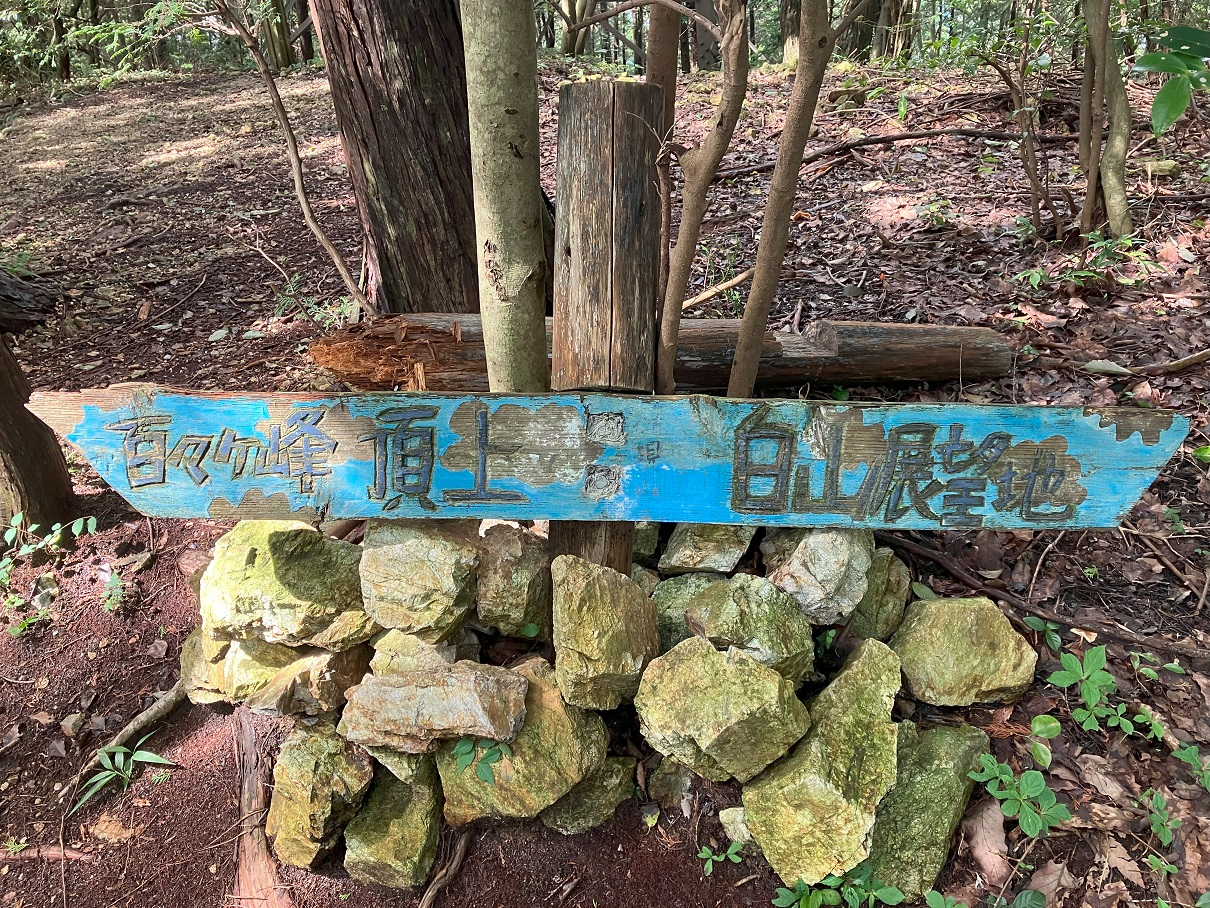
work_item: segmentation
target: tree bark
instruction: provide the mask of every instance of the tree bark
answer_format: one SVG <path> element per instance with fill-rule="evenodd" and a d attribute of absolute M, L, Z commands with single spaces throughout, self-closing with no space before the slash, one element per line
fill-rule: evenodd
<path fill-rule="evenodd" d="M 645 82 L 662 86 L 664 93 L 663 139 L 670 136 L 674 128 L 677 75 L 677 59 L 678 45 L 681 28 L 681 13 L 659 3 L 651 6 L 649 23 Z"/>
<path fill-rule="evenodd" d="M 13 514 L 24 513 L 26 525 L 36 523 L 44 526 L 69 521 L 74 507 L 74 495 L 64 456 L 54 432 L 24 408 L 31 391 L 16 360 L 4 342 L 0 338 L 0 520 L 6 527 Z"/>
<path fill-rule="evenodd" d="M 478 282 L 490 387 L 493 392 L 540 392 L 550 388 L 549 364 L 543 350 L 547 263 L 543 232 L 544 207 L 539 177 L 540 159 L 536 57 L 536 29 L 530 0 L 463 0 L 462 5 L 478 262 Z"/>
<path fill-rule="evenodd" d="M 777 159 L 772 177 L 761 229 L 752 284 L 743 314 L 743 321 L 727 395 L 734 397 L 750 397 L 754 389 L 759 363 L 761 346 L 783 262 L 805 145 L 809 135 L 827 64 L 835 47 L 838 33 L 830 27 L 828 0 L 802 0 L 800 27 L 800 54 L 784 127 L 780 138 Z"/>
<path fill-rule="evenodd" d="M 473 197 L 462 36 L 456 0 L 422 0 L 416 3 L 394 3 L 389 0 L 311 0 L 311 9 L 323 51 L 352 184 L 367 241 L 368 295 L 381 311 L 478 311 Z"/>
<path fill-rule="evenodd" d="M 783 50 L 782 63 L 787 66 L 792 67 L 797 65 L 799 50 L 799 21 L 801 13 L 801 0 L 781 0 L 779 6 L 782 46 Z"/>

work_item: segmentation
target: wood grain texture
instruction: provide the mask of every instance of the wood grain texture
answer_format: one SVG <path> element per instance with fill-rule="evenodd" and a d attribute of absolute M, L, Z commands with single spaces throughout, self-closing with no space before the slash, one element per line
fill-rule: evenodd
<path fill-rule="evenodd" d="M 1012 370 L 1013 352 L 1003 337 L 991 329 L 961 327 L 821 321 L 811 324 L 803 335 L 769 331 L 765 336 L 757 387 L 766 389 L 795 387 L 809 382 L 880 383 L 891 381 L 975 381 L 1004 376 Z M 476 392 L 488 390 L 480 321 L 477 316 L 425 313 L 382 319 L 311 342 L 312 359 L 358 390 L 427 390 L 447 392 Z M 726 386 L 739 327 L 736 319 L 700 319 L 681 322 L 676 376 L 679 391 L 714 391 Z M 547 342 L 550 347 L 551 320 L 547 319 Z"/>
<path fill-rule="evenodd" d="M 652 85 L 601 80 L 564 86 L 561 91 L 557 170 L 552 387 L 556 390 L 607 389 L 650 393 L 654 386 L 655 311 L 659 257 L 659 206 L 656 167 L 663 113 L 662 89 Z"/>
<path fill-rule="evenodd" d="M 936 529 L 1112 527 L 1127 513 L 1183 440 L 1190 426 L 1187 418 L 1164 411 L 934 404 L 846 405 L 794 400 L 738 400 L 697 396 L 667 398 L 611 394 L 487 395 L 382 394 L 346 395 L 192 393 L 125 384 L 105 390 L 34 394 L 29 408 L 78 447 L 106 481 L 144 514 L 169 517 L 484 518 L 619 521 L 647 520 L 774 525 Z"/>

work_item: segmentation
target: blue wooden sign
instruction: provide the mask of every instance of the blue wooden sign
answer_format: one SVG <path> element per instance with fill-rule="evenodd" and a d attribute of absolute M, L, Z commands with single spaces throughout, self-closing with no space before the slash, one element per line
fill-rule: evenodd
<path fill-rule="evenodd" d="M 1182 442 L 1190 425 L 1184 417 L 1160 411 L 964 405 L 850 405 L 791 400 L 739 400 L 702 396 L 664 398 L 599 394 L 449 396 L 419 393 L 317 395 L 178 392 L 147 385 L 125 385 L 99 391 L 36 394 L 29 408 L 80 449 L 104 479 L 141 512 L 154 516 L 351 518 L 414 517 L 592 520 L 636 520 L 928 529 L 1106 527 L 1119 523 Z"/>

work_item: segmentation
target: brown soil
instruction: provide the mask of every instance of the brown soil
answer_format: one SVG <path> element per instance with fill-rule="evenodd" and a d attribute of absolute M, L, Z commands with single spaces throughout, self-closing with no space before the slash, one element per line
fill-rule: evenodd
<path fill-rule="evenodd" d="M 833 317 L 991 325 L 1009 333 L 1023 354 L 1013 377 L 977 385 L 854 389 L 853 398 L 1171 406 L 1194 418 L 1196 434 L 1133 513 L 1127 533 L 971 533 L 930 540 L 989 583 L 1075 618 L 1085 614 L 1149 634 L 1210 646 L 1205 594 L 1210 476 L 1189 450 L 1206 442 L 1210 373 L 1206 366 L 1148 380 L 1090 375 L 1074 365 L 1096 358 L 1132 365 L 1175 359 L 1210 343 L 1204 269 L 1210 242 L 1197 199 L 1166 201 L 1133 170 L 1131 187 L 1153 272 L 1128 264 L 1117 270 L 1133 283 L 1034 294 L 1003 276 L 1057 262 L 1061 251 L 1006 235 L 1001 227 L 1026 210 L 1016 155 L 1003 147 L 945 139 L 820 161 L 804 178 L 773 325 Z M 63 305 L 42 328 L 11 339 L 35 389 L 68 389 L 141 379 L 184 387 L 290 390 L 333 386 L 305 357 L 306 340 L 330 328 L 341 286 L 299 217 L 275 125 L 254 76 L 224 75 L 120 87 L 26 110 L 0 129 L 0 252 L 63 286 Z M 0 633 L 0 834 L 18 853 L 0 860 L 0 904 L 8 908 L 216 908 L 230 904 L 237 809 L 232 715 L 211 708 L 181 708 L 147 743 L 178 764 L 166 773 L 143 772 L 126 793 L 103 795 L 68 819 L 74 775 L 89 753 L 175 680 L 180 642 L 197 622 L 197 608 L 178 562 L 210 547 L 226 523 L 150 520 L 133 513 L 87 469 L 74 464 L 82 512 L 98 516 L 98 531 L 50 563 L 21 568 L 11 588 L 25 595 L 38 574 L 53 569 L 61 588 L 49 617 L 16 637 Z M 1078 881 L 1061 898 L 1073 908 L 1155 898 L 1155 879 L 1140 862 L 1158 847 L 1133 799 L 1156 788 L 1185 822 L 1170 853 L 1182 867 L 1166 897 L 1189 904 L 1207 887 L 1210 799 L 1158 745 L 1077 729 L 1062 692 L 1041 683 L 1016 709 L 956 711 L 902 708 L 923 721 L 970 721 L 992 732 L 998 757 L 1026 769 L 1029 717 L 1048 710 L 1064 719 L 1050 782 L 1084 825 L 1036 844 L 1006 891 L 1011 897 L 1046 860 L 1062 861 Z M 752 857 L 702 877 L 700 844 L 725 843 L 713 815 L 738 800 L 736 786 L 705 787 L 690 819 L 673 812 L 649 830 L 631 801 L 602 829 L 568 839 L 531 822 L 475 827 L 468 859 L 438 904 L 498 906 L 766 906 L 777 883 L 764 861 Z M 932 73 L 928 85 L 871 74 L 886 94 L 860 111 L 820 115 L 821 146 L 854 128 L 890 132 L 899 94 L 911 95 L 911 129 L 957 124 L 1005 129 L 1006 103 L 994 84 Z M 317 210 L 351 262 L 360 259 L 360 240 L 324 78 L 307 73 L 284 80 Z M 761 211 L 763 176 L 717 185 L 691 294 L 750 265 Z M 1110 662 L 1124 693 L 1165 714 L 1174 733 L 1210 754 L 1210 663 L 1182 660 L 1187 675 L 1164 674 L 1157 684 L 1132 673 L 1125 647 L 1112 646 Z M 282 881 L 299 908 L 415 905 L 417 894 L 376 892 L 344 877 L 337 855 L 315 875 L 283 867 Z M 784 76 L 758 74 L 728 167 L 771 159 L 785 103 Z M 971 904 L 987 895 L 965 838 L 938 886 Z M 695 76 L 682 90 L 684 137 L 704 129 L 711 83 Z M 544 180 L 553 192 L 554 87 L 565 71 L 544 73 Z M 918 561 L 913 576 L 945 596 L 969 591 L 930 562 Z M 107 611 L 104 576 L 116 569 L 126 582 L 124 604 Z M 1177 144 L 1190 159 L 1207 150 L 1206 137 L 1189 125 Z M 1107 864 L 1101 832 L 1114 829 L 1127 863 Z M 1182 182 L 1161 190 L 1195 197 L 1203 188 L 1191 163 Z M 257 719 L 270 754 L 289 723 Z M 732 315 L 743 297 L 732 293 L 709 305 L 712 313 Z M 1125 794 L 1110 793 L 1088 758 L 1100 759 Z M 1052 171 L 1064 173 L 1075 145 L 1053 149 Z M 85 714 L 85 729 L 69 737 L 59 726 L 72 713 Z M 613 747 L 624 753 L 627 722 L 617 721 Z M 1018 858 L 1029 845 L 1013 827 L 1009 844 Z M 52 858 L 61 844 L 90 860 Z M 804 387 L 803 396 L 830 397 L 834 389 Z M 1058 666 L 1044 650 L 1040 679 Z M 1064 645 L 1080 649 L 1086 642 L 1064 631 Z"/>

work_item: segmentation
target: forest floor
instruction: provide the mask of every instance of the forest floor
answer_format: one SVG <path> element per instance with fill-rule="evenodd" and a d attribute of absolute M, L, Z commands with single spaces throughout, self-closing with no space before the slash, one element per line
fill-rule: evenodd
<path fill-rule="evenodd" d="M 1203 119 L 1137 151 L 1128 172 L 1137 240 L 1090 261 L 1023 228 L 1029 196 L 1015 150 L 1004 141 L 946 137 L 873 146 L 817 160 L 804 171 L 772 325 L 783 331 L 823 317 L 988 326 L 1005 333 L 1019 354 L 1013 374 L 996 381 L 898 387 L 801 387 L 789 393 L 816 398 L 1171 407 L 1193 419 L 1193 434 L 1118 532 L 963 532 L 925 538 L 990 590 L 1002 590 L 1063 615 L 1062 646 L 1078 652 L 1105 642 L 1123 701 L 1150 708 L 1178 738 L 1210 755 L 1210 470 L 1191 453 L 1210 441 L 1210 364 L 1147 376 L 1106 369 L 1164 364 L 1210 346 L 1209 144 Z M 0 264 L 37 273 L 62 288 L 62 306 L 41 327 L 10 339 L 34 389 L 74 389 L 137 379 L 195 389 L 327 390 L 334 384 L 306 358 L 308 340 L 334 329 L 347 312 L 334 271 L 306 230 L 293 197 L 280 137 L 256 76 L 236 73 L 126 85 L 28 106 L 0 121 Z M 148 744 L 177 764 L 66 818 L 74 774 L 90 752 L 175 680 L 180 644 L 199 619 L 185 576 L 228 525 L 213 520 L 149 520 L 134 513 L 87 468 L 71 460 L 83 513 L 97 516 L 98 528 L 52 565 L 60 591 L 44 619 L 0 638 L 0 868 L 0 904 L 8 908 L 216 908 L 230 903 L 238 786 L 231 712 L 201 706 L 179 709 Z M 1210 886 L 1210 796 L 1164 743 L 1077 728 L 1066 693 L 1041 680 L 1020 704 L 993 711 L 915 709 L 914 718 L 973 722 L 992 733 L 998 758 L 1026 768 L 1030 718 L 1047 711 L 1064 720 L 1049 781 L 1075 815 L 1060 831 L 1035 842 L 1007 824 L 1011 876 L 1001 889 L 987 891 L 987 865 L 1004 846 L 1005 825 L 976 796 L 955 857 L 937 887 L 971 905 L 1030 886 L 1050 893 L 1052 906 L 1103 908 L 1157 899 L 1190 907 Z M 566 839 L 536 823 L 476 828 L 468 859 L 439 904 L 498 906 L 747 906 L 768 904 L 776 881 L 759 858 L 703 876 L 699 844 L 724 841 L 714 813 L 737 799 L 735 786 L 705 785 L 692 818 L 669 812 L 650 830 L 631 801 L 602 829 Z M 863 87 L 867 102 L 847 111 L 824 105 L 810 149 L 849 137 L 946 127 L 1008 130 L 1009 96 L 991 78 L 961 72 L 848 70 L 832 72 L 827 89 Z M 360 236 L 324 76 L 308 72 L 283 79 L 316 208 L 350 262 L 360 261 Z M 767 186 L 765 172 L 715 184 L 691 295 L 751 265 Z M 773 160 L 788 88 L 785 73 L 756 73 L 727 168 Z M 298 908 L 414 906 L 416 894 L 378 892 L 349 880 L 335 859 L 314 875 L 284 868 L 283 882 Z M 695 75 L 680 90 L 680 141 L 705 130 L 715 81 Z M 543 77 L 544 182 L 553 195 L 557 82 L 569 71 L 548 66 Z M 1079 82 L 1061 78 L 1041 117 L 1043 133 L 1071 132 Z M 911 560 L 914 578 L 944 596 L 971 589 L 931 560 Z M 1046 145 L 1051 172 L 1078 197 L 1074 141 Z M 1138 161 L 1149 156 L 1181 160 L 1182 177 L 1151 181 Z M 1151 641 L 1133 646 L 1076 628 L 1092 619 Z M 1143 801 L 1160 792 L 1175 823 L 1170 845 Z M 735 315 L 742 289 L 718 297 L 698 315 Z M 1151 654 L 1168 663 L 1173 645 L 1193 648 L 1176 671 L 1150 665 Z M 270 753 L 287 723 L 256 720 Z M 17 571 L 12 588 L 23 593 L 46 565 Z M 1059 665 L 1039 635 L 1040 680 Z M 1176 872 L 1161 880 L 1146 861 L 1162 854 Z M 1038 289 L 1014 276 L 1040 268 Z M 1151 92 L 1138 88 L 1136 109 L 1145 111 Z M 1140 112 L 1134 144 L 1150 135 Z"/>

